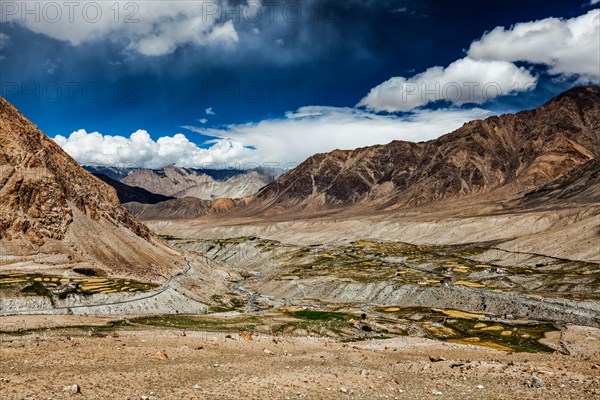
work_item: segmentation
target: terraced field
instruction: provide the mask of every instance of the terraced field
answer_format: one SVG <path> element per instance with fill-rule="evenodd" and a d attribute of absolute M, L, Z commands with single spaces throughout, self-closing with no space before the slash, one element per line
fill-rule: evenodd
<path fill-rule="evenodd" d="M 110 294 L 115 293 L 147 291 L 158 287 L 158 285 L 130 280 L 109 278 L 105 277 L 69 277 L 33 274 L 6 274 L 0 276 L 0 292 L 4 294 L 15 296 L 44 296 L 54 298 L 64 299 L 71 295 L 77 295 Z"/>
<path fill-rule="evenodd" d="M 260 337 L 279 338 L 283 340 L 306 336 L 338 339 L 342 342 L 352 342 L 370 339 L 387 339 L 402 336 L 422 337 L 455 343 L 486 347 L 497 350 L 533 353 L 555 351 L 538 342 L 546 333 L 558 330 L 555 325 L 522 321 L 508 324 L 490 319 L 486 315 L 466 313 L 455 310 L 442 310 L 423 308 L 413 308 L 391 307 L 365 310 L 343 306 L 323 309 L 309 309 L 296 307 L 282 308 L 252 315 L 244 314 L 220 315 L 160 315 L 111 321 L 108 325 L 91 327 L 79 326 L 56 328 L 66 335 L 85 334 L 89 336 L 103 336 L 122 329 L 132 330 L 152 328 L 174 330 L 220 333 L 233 339 L 259 340 Z"/>
<path fill-rule="evenodd" d="M 321 277 L 333 277 L 363 283 L 383 281 L 426 286 L 455 285 L 556 298 L 567 298 L 579 300 L 600 300 L 600 265 L 596 264 L 541 256 L 535 254 L 507 253 L 494 247 L 497 243 L 481 243 L 469 245 L 444 246 L 417 245 L 398 242 L 382 242 L 363 240 L 337 246 L 324 245 L 300 246 L 252 237 L 241 237 L 221 240 L 194 240 L 172 239 L 172 243 L 181 248 L 205 253 L 216 261 L 232 267 L 253 273 L 256 277 L 278 275 L 285 278 L 291 276 L 300 278 Z"/>

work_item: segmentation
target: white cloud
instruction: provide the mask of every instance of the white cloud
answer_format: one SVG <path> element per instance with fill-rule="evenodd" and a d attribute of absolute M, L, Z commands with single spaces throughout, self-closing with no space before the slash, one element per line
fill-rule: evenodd
<path fill-rule="evenodd" d="M 205 109 L 205 114 L 208 115 L 215 115 L 215 112 L 214 112 L 212 107 L 210 107 Z"/>
<path fill-rule="evenodd" d="M 291 163 L 299 163 L 315 153 L 328 152 L 337 149 L 353 149 L 358 147 L 389 143 L 394 140 L 422 141 L 432 139 L 456 129 L 468 121 L 488 117 L 491 113 L 483 109 L 460 110 L 420 110 L 404 117 L 376 115 L 359 109 L 311 106 L 287 113 L 284 119 L 263 120 L 259 123 L 231 125 L 224 129 L 209 129 L 186 127 L 200 133 L 217 137 L 216 142 L 225 141 L 239 143 L 243 146 L 251 146 L 256 149 L 243 153 L 237 161 L 241 163 L 252 163 L 279 162 L 282 166 Z"/>
<path fill-rule="evenodd" d="M 209 121 L 205 118 L 202 118 L 198 120 L 200 123 L 205 124 Z"/>
<path fill-rule="evenodd" d="M 103 135 L 97 132 L 88 133 L 84 130 L 79 130 L 72 133 L 67 137 L 57 135 L 54 139 L 63 149 L 83 165 L 132 165 L 153 168 L 158 168 L 175 163 L 181 166 L 199 166 L 214 163 L 228 162 L 242 157 L 243 153 L 250 151 L 240 144 L 227 141 L 218 141 L 209 149 L 204 149 L 191 142 L 182 134 L 177 134 L 171 137 L 162 137 L 155 141 L 150 136 L 146 130 L 139 130 L 133 133 L 130 137 Z"/>
<path fill-rule="evenodd" d="M 66 41 L 75 46 L 88 42 L 106 39 L 127 42 L 126 48 L 148 56 L 157 56 L 172 53 L 179 45 L 190 44 L 200 45 L 231 44 L 238 41 L 238 36 L 231 19 L 221 17 L 227 13 L 221 11 L 221 7 L 233 7 L 226 2 L 174 0 L 170 1 L 152 1 L 132 2 L 127 0 L 66 2 L 42 2 L 35 0 L 26 0 L 21 2 L 15 2 L 3 8 L 2 21 L 21 24 L 32 31 L 60 40 Z"/>
<path fill-rule="evenodd" d="M 591 6 L 598 4 L 600 4 L 600 0 L 591 0 L 589 4 Z"/>
<path fill-rule="evenodd" d="M 437 100 L 447 100 L 456 106 L 468 103 L 484 104 L 487 100 L 502 95 L 512 94 L 534 88 L 538 78 L 525 68 L 517 67 L 514 63 L 519 61 L 548 66 L 550 73 L 568 77 L 576 77 L 580 83 L 600 83 L 600 10 L 596 9 L 576 18 L 568 19 L 549 18 L 537 21 L 517 24 L 509 29 L 499 26 L 472 43 L 465 58 L 459 59 L 445 68 L 439 66 L 430 68 L 423 72 L 410 77 L 394 77 L 373 88 L 359 104 L 371 110 L 392 112 L 401 111 L 409 111 Z"/>
<path fill-rule="evenodd" d="M 215 137 L 210 148 L 202 148 L 190 141 L 182 134 L 153 140 L 145 130 L 138 130 L 129 137 L 104 135 L 97 132 L 88 133 L 84 130 L 75 131 L 67 137 L 57 135 L 54 140 L 81 164 L 116 165 L 131 165 L 153 168 L 158 168 L 171 164 L 187 167 L 199 167 L 216 164 L 237 167 L 275 162 L 284 167 L 299 163 L 315 153 L 331 151 L 338 148 L 348 149 L 377 144 L 384 144 L 394 140 L 422 141 L 431 139 L 458 128 L 465 122 L 491 115 L 489 111 L 480 109 L 462 110 L 422 110 L 403 117 L 377 115 L 356 109 L 314 106 L 301 108 L 294 112 L 287 113 L 284 119 L 262 121 L 255 124 L 232 125 L 222 130 L 186 127 L 191 130 Z"/>
<path fill-rule="evenodd" d="M 430 68 L 425 71 L 410 78 L 400 77 L 394 77 L 372 89 L 366 97 L 358 104 L 372 110 L 392 112 L 401 111 L 409 111 L 432 102 L 440 100 L 447 100 L 456 105 L 460 105 L 468 103 L 482 104 L 491 98 L 530 89 L 536 82 L 536 78 L 526 68 L 520 68 L 509 62 L 499 61 L 474 60 L 468 57 L 455 61 L 445 68 L 439 66 Z"/>
<path fill-rule="evenodd" d="M 532 22 L 520 23 L 515 25 L 510 28 L 498 27 L 487 33 L 479 40 L 472 43 L 468 53 L 469 57 L 481 60 L 492 60 L 513 62 L 522 61 L 549 66 L 549 73 L 577 77 L 583 82 L 600 83 L 600 10 L 596 9 L 578 17 L 567 19 L 549 18 Z"/>

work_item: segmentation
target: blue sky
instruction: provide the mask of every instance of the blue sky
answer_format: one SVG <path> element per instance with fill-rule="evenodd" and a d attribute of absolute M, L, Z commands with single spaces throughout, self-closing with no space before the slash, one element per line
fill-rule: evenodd
<path fill-rule="evenodd" d="M 2 1 L 0 20 L 0 93 L 53 138 L 82 163 L 129 163 L 155 167 L 172 162 L 193 167 L 204 163 L 299 162 L 314 152 L 387 142 L 394 139 L 427 140 L 458 127 L 468 119 L 536 107 L 562 91 L 577 84 L 600 84 L 600 47 L 598 1 L 395 0 L 385 1 L 205 1 L 81 1 L 72 9 L 32 0 L 25 3 Z M 464 93 L 471 83 L 479 82 L 478 93 Z M 422 94 L 423 83 L 434 92 Z M 463 94 L 453 92 L 459 86 Z"/>

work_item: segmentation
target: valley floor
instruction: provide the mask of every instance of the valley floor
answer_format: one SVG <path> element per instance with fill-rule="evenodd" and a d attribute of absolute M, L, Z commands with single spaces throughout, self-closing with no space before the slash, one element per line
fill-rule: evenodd
<path fill-rule="evenodd" d="M 106 319 L 77 316 L 22 316 L 0 318 L 0 324 L 6 329 L 31 324 L 85 325 L 89 328 L 49 330 L 41 330 L 24 335 L 6 331 L 0 335 L 0 398 L 5 400 L 22 399 L 191 399 L 405 399 L 600 399 L 600 329 L 571 327 L 549 341 L 562 341 L 571 346 L 571 355 L 544 353 L 515 353 L 409 337 L 343 343 L 333 339 L 305 336 L 246 335 L 233 331 L 211 332 L 164 328 L 129 328 L 95 331 L 89 326 L 106 323 Z M 67 389 L 78 384 L 81 394 L 73 394 Z M 536 382 L 544 387 L 530 387 Z M 437 356 L 444 360 L 434 362 Z"/>

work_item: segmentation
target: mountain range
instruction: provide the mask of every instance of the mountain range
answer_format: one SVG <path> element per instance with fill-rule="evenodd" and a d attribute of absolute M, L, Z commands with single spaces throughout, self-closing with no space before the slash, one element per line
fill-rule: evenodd
<path fill-rule="evenodd" d="M 359 205 L 381 210 L 428 204 L 449 199 L 475 196 L 499 199 L 520 196 L 550 184 L 600 156 L 600 86 L 573 88 L 534 110 L 497 116 L 470 122 L 453 132 L 431 141 L 419 143 L 397 141 L 384 145 L 314 155 L 297 167 L 263 188 L 253 198 L 250 205 L 254 208 L 287 210 L 337 208 Z M 597 174 L 590 179 L 597 181 Z"/>

